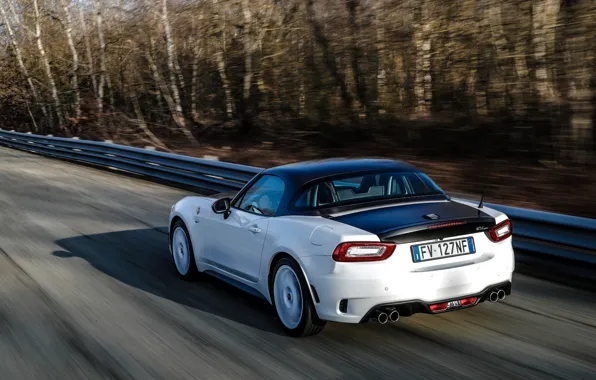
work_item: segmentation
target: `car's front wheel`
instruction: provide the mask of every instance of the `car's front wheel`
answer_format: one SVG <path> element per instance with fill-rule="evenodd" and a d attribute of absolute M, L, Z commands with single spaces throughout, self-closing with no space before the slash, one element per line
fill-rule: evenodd
<path fill-rule="evenodd" d="M 281 322 L 284 329 L 288 335 L 296 337 L 302 337 L 314 335 L 322 331 L 325 325 L 325 321 L 320 320 L 316 313 L 312 298 L 308 290 L 308 286 L 299 266 L 294 260 L 285 257 L 277 261 L 273 269 L 272 290 L 272 300 L 278 317 Z"/>
<path fill-rule="evenodd" d="M 195 279 L 198 275 L 193 248 L 186 226 L 182 220 L 177 220 L 173 226 L 173 232 L 171 238 L 171 249 L 175 267 L 180 277 L 185 280 Z"/>

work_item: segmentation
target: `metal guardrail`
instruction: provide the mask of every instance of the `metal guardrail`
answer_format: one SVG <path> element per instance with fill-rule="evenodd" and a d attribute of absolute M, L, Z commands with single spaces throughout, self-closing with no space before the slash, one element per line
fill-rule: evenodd
<path fill-rule="evenodd" d="M 486 203 L 486 206 L 504 212 L 512 220 L 514 227 L 514 237 L 513 244 L 515 249 L 534 253 L 538 253 L 592 264 L 596 264 L 596 219 L 585 218 L 539 211 Z"/>
<path fill-rule="evenodd" d="M 120 169 L 149 177 L 217 192 L 224 192 L 238 190 L 255 175 L 264 169 L 248 166 L 228 163 L 148 150 L 109 143 L 38 135 L 0 130 L 0 145 L 64 159 L 89 163 L 105 167 Z M 507 214 L 513 222 L 514 228 L 513 244 L 515 249 L 533 254 L 546 255 L 585 263 L 596 264 L 596 219 L 584 218 L 486 203 L 487 207 L 494 208 Z"/>
<path fill-rule="evenodd" d="M 0 130 L 0 145 L 2 145 L 69 160 L 80 161 L 101 166 L 114 168 L 183 185 L 187 185 L 217 192 L 222 192 L 238 190 L 255 175 L 263 170 L 254 167 L 196 158 L 109 143 L 38 135 Z"/>

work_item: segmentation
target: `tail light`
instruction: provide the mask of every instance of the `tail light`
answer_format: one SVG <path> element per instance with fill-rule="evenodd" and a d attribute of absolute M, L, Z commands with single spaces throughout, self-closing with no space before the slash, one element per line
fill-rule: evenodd
<path fill-rule="evenodd" d="M 332 256 L 333 260 L 340 262 L 353 262 L 376 261 L 381 261 L 390 257 L 393 253 L 397 245 L 390 243 L 366 242 L 346 242 L 344 243 L 340 243 L 335 249 Z"/>
<path fill-rule="evenodd" d="M 505 220 L 504 222 L 500 223 L 488 231 L 488 235 L 491 241 L 495 242 L 499 242 L 508 238 L 512 235 L 512 224 L 510 220 Z"/>

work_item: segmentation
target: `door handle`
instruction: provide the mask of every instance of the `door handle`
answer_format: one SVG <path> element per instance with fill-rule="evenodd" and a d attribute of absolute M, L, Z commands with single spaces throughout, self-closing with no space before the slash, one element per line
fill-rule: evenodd
<path fill-rule="evenodd" d="M 252 227 L 249 227 L 249 231 L 253 232 L 254 233 L 260 233 L 262 230 L 258 227 L 254 226 L 250 226 Z"/>

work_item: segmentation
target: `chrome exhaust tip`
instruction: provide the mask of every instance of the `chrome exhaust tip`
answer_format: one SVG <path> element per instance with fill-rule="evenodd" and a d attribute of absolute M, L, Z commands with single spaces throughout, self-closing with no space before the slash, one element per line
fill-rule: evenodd
<path fill-rule="evenodd" d="M 391 311 L 389 315 L 389 320 L 392 322 L 397 322 L 399 320 L 400 316 L 399 312 L 395 310 L 393 311 Z"/>
<path fill-rule="evenodd" d="M 497 302 L 499 300 L 498 293 L 495 291 L 494 291 L 490 293 L 489 298 L 490 302 Z"/>
<path fill-rule="evenodd" d="M 378 313 L 376 317 L 377 322 L 381 324 L 386 324 L 388 321 L 388 315 L 384 312 L 378 312 Z"/>
<path fill-rule="evenodd" d="M 504 299 L 506 295 L 504 290 L 503 289 L 499 289 L 497 292 L 497 296 L 499 300 L 503 300 Z"/>

